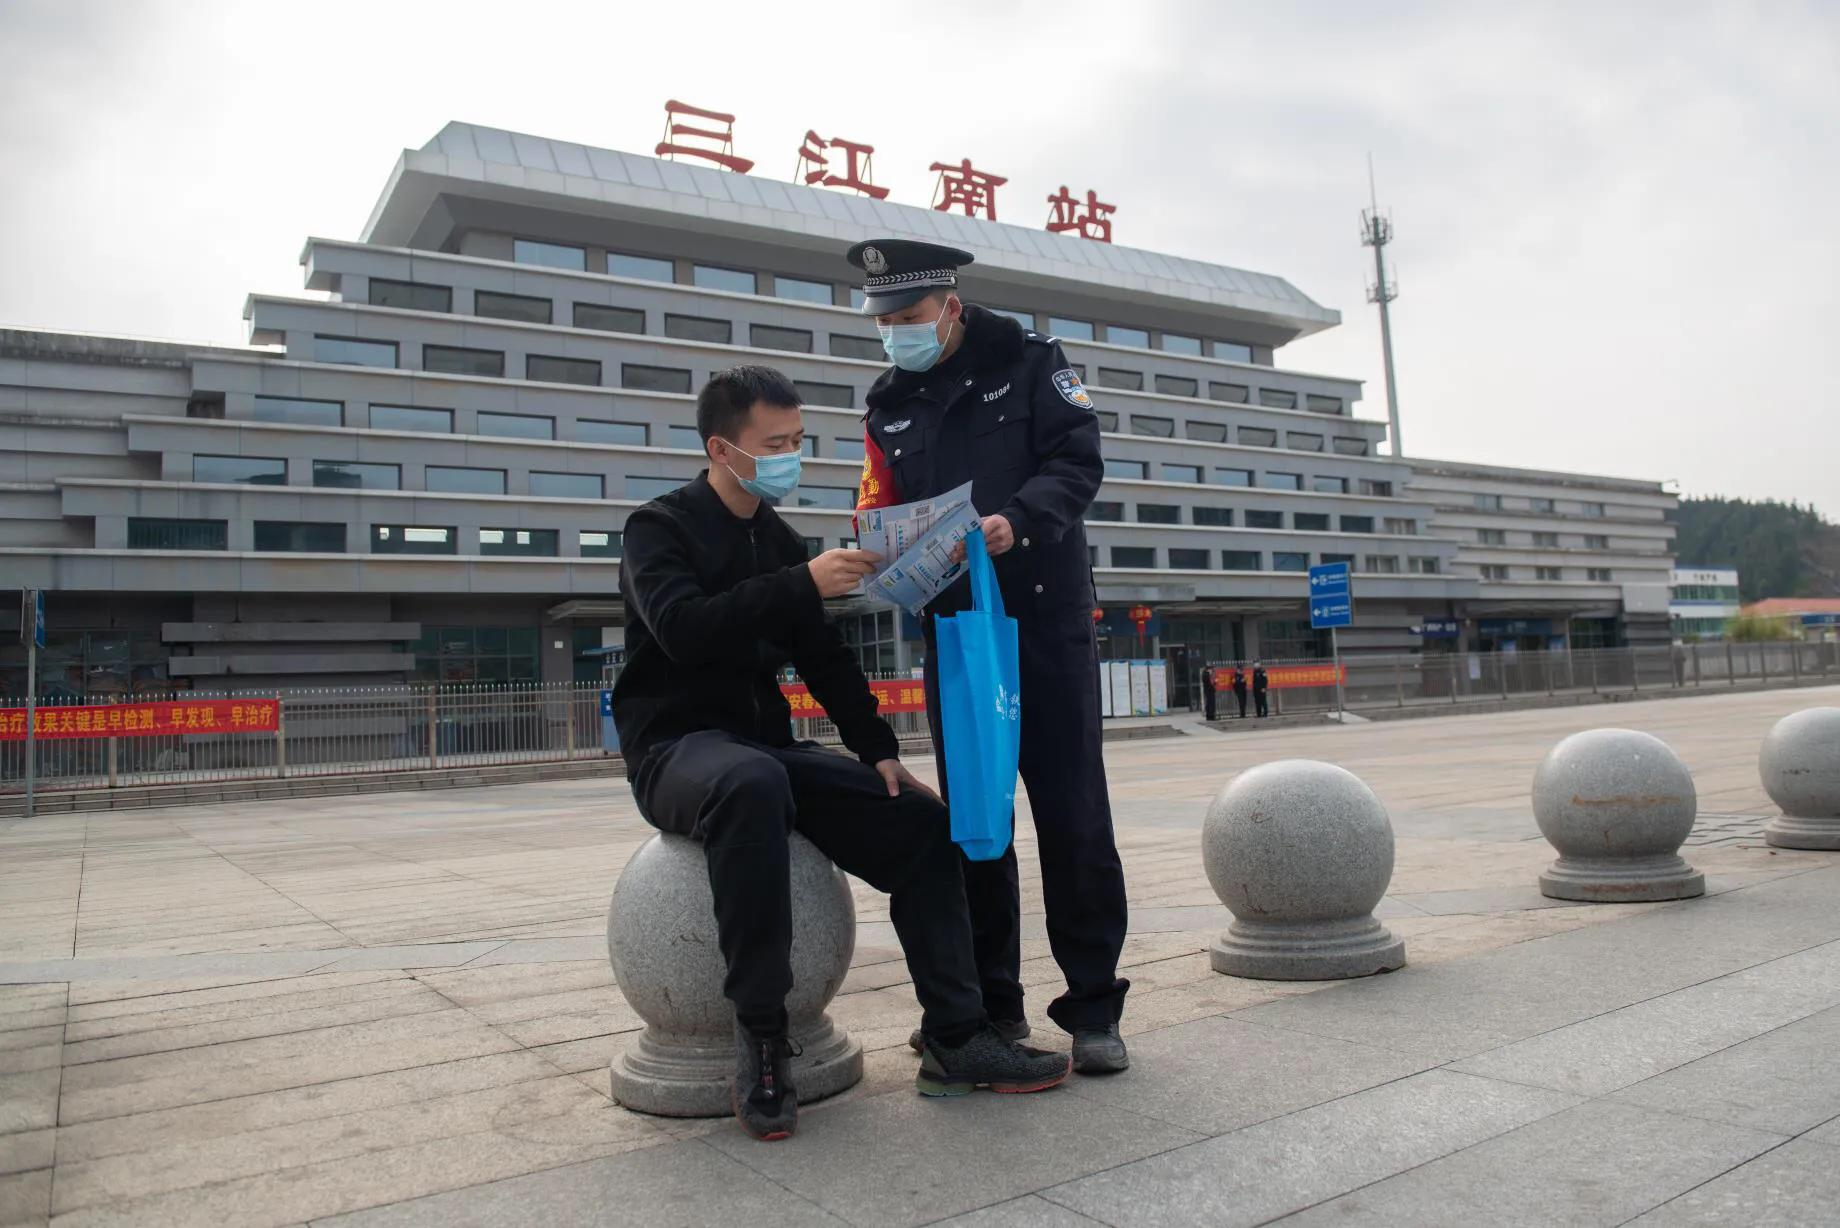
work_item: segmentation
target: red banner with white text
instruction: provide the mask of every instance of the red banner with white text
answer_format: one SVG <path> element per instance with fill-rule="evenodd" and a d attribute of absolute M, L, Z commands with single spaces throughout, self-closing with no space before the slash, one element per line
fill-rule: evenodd
<path fill-rule="evenodd" d="M 280 716 L 279 700 L 269 697 L 73 706 L 38 706 L 34 712 L 35 738 L 42 739 L 166 736 L 188 734 L 273 733 L 278 729 Z M 26 735 L 26 709 L 20 707 L 0 709 L 0 741 L 22 741 Z"/>

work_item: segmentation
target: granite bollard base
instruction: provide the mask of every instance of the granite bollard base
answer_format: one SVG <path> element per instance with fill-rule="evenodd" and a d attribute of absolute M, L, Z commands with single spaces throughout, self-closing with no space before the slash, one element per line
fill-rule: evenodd
<path fill-rule="evenodd" d="M 725 966 L 718 947 L 711 891 L 702 846 L 684 837 L 656 834 L 630 858 L 614 889 L 608 920 L 608 953 L 619 988 L 646 1025 L 636 1042 L 611 1063 L 613 1097 L 623 1106 L 640 1112 L 675 1117 L 722 1116 L 732 1111 L 730 1086 L 735 1066 L 733 1006 L 722 993 Z M 825 1013 L 848 972 L 855 941 L 855 913 L 847 878 L 804 837 L 791 837 L 792 944 L 793 988 L 787 999 L 790 1038 L 804 1052 L 792 1062 L 792 1080 L 803 1104 L 846 1090 L 863 1077 L 862 1046 Z"/>
<path fill-rule="evenodd" d="M 1765 842 L 1772 846 L 1799 850 L 1840 851 L 1840 708 L 1826 707 L 1795 712 L 1777 723 L 1765 738 L 1758 763 L 1763 787 L 1783 813 L 1771 819 L 1764 828 Z"/>
<path fill-rule="evenodd" d="M 1571 735 L 1555 746 L 1535 771 L 1531 801 L 1540 830 L 1560 855 L 1539 877 L 1540 890 L 1546 897 L 1581 902 L 1647 902 L 1703 896 L 1705 877 L 1677 854 L 1692 829 L 1697 812 L 1696 792 L 1690 773 L 1667 744 L 1643 732 L 1619 729 L 1594 729 Z"/>
<path fill-rule="evenodd" d="M 1405 945 L 1372 915 L 1390 882 L 1394 861 L 1394 836 L 1383 804 L 1357 776 L 1332 765 L 1306 759 L 1269 763 L 1242 773 L 1215 798 L 1206 815 L 1202 834 L 1205 869 L 1216 894 L 1236 918 L 1209 950 L 1211 968 L 1227 975 L 1266 980 L 1320 980 L 1359 977 L 1397 969 L 1405 964 Z"/>

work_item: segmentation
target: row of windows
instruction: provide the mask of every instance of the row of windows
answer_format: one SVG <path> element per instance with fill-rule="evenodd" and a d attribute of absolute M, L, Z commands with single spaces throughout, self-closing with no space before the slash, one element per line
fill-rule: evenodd
<path fill-rule="evenodd" d="M 1241 426 L 1233 434 L 1234 440 L 1242 446 L 1286 449 L 1321 453 L 1325 451 L 1325 436 L 1315 432 L 1291 431 L 1280 432 L 1274 428 Z M 1176 419 L 1151 415 L 1133 414 L 1128 417 L 1129 433 L 1156 438 L 1176 438 Z M 1229 426 L 1224 423 L 1189 419 L 1181 424 L 1183 437 L 1194 441 L 1225 444 L 1229 441 Z M 1328 441 L 1330 450 L 1337 454 L 1355 456 L 1370 455 L 1370 442 L 1364 438 L 1336 436 Z M 1121 418 L 1116 412 L 1100 411 L 1096 415 L 1104 432 L 1119 433 Z"/>
<path fill-rule="evenodd" d="M 1254 404 L 1267 408 L 1293 410 L 1300 408 L 1296 391 L 1226 382 L 1207 381 L 1207 399 L 1229 403 Z M 1099 366 L 1090 382 L 1099 387 L 1141 392 L 1146 390 L 1144 372 Z M 1149 390 L 1164 395 L 1192 398 L 1200 398 L 1200 381 L 1196 378 L 1165 374 L 1153 374 Z M 1344 402 L 1341 398 L 1308 393 L 1303 399 L 1303 407 L 1312 412 L 1341 414 Z M 1086 365 L 1072 364 L 1084 382 L 1088 379 Z M 1277 446 L 1272 443 L 1258 446 Z"/>
<path fill-rule="evenodd" d="M 1293 472 L 1271 471 L 1258 472 L 1236 467 L 1213 467 L 1184 463 L 1158 462 L 1154 471 L 1155 479 L 1161 481 L 1263 489 L 1343 494 L 1350 493 L 1350 480 L 1344 477 L 1325 475 L 1309 475 L 1307 487 L 1305 475 Z M 1106 478 L 1125 480 L 1148 480 L 1152 477 L 1151 462 L 1119 458 L 1105 458 L 1104 463 Z M 1359 494 L 1372 497 L 1391 497 L 1394 488 L 1390 481 L 1360 479 L 1355 489 Z"/>
<path fill-rule="evenodd" d="M 1376 529 L 1376 518 L 1371 515 L 1340 515 L 1339 531 L 1343 533 L 1370 534 L 1381 532 L 1391 535 L 1416 536 L 1418 531 L 1418 522 L 1412 518 L 1384 517 Z M 1134 505 L 1135 523 L 1176 525 L 1182 523 L 1182 508 L 1177 505 L 1138 503 Z M 1234 508 L 1215 506 L 1197 506 L 1190 509 L 1193 525 L 1213 527 L 1235 527 L 1236 512 Z M 1240 522 L 1245 528 L 1283 530 L 1286 526 L 1286 512 L 1246 508 Z M 1329 513 L 1295 512 L 1290 514 L 1290 527 L 1296 531 L 1321 532 L 1333 531 Z M 1089 521 L 1122 523 L 1127 521 L 1124 502 L 1098 501 L 1091 505 L 1087 515 Z"/>
<path fill-rule="evenodd" d="M 1736 586 L 1714 585 L 1677 585 L 1672 588 L 1672 599 L 1681 602 L 1706 602 L 1719 601 L 1735 603 L 1740 600 L 1740 589 Z"/>
<path fill-rule="evenodd" d="M 128 546 L 132 549 L 171 550 L 225 550 L 229 547 L 227 520 L 133 517 L 128 519 Z M 337 522 L 298 522 L 257 520 L 253 524 L 253 547 L 258 552 L 346 553 L 347 525 Z M 458 531 L 454 528 L 373 524 L 370 531 L 370 552 L 390 554 L 457 554 Z M 477 530 L 476 553 L 483 555 L 558 557 L 560 530 L 546 529 L 483 528 Z M 591 558 L 620 558 L 622 534 L 618 531 L 581 530 L 576 534 L 580 556 Z"/>
<path fill-rule="evenodd" d="M 1166 557 L 1168 570 L 1213 570 L 1215 552 L 1201 548 L 1115 546 L 1110 548 L 1111 567 L 1141 570 L 1160 570 L 1158 555 Z M 1271 551 L 1267 567 L 1265 552 L 1244 550 L 1223 550 L 1218 552 L 1220 570 L 1241 571 L 1307 572 L 1311 565 L 1311 553 L 1298 551 Z M 1321 564 L 1346 563 L 1359 572 L 1376 574 L 1400 574 L 1401 558 L 1395 555 L 1356 555 L 1325 552 L 1316 557 Z M 1441 575 L 1441 562 L 1436 556 L 1409 556 L 1406 561 L 1410 574 Z M 1099 547 L 1089 547 L 1093 565 L 1099 565 Z"/>
<path fill-rule="evenodd" d="M 1493 581 L 1505 581 L 1526 578 L 1526 569 L 1516 569 L 1506 565 L 1486 564 L 1480 567 L 1481 579 Z M 1568 576 L 1567 569 L 1554 566 L 1536 566 L 1531 569 L 1533 579 L 1540 581 L 1560 582 L 1576 576 Z M 1612 583 L 1612 571 L 1608 568 L 1586 568 L 1586 582 L 1599 583 Z"/>
<path fill-rule="evenodd" d="M 1556 514 L 1559 506 L 1554 499 L 1546 497 L 1532 497 L 1525 499 L 1504 500 L 1504 495 L 1490 493 L 1479 493 L 1472 496 L 1473 505 L 1477 510 L 1492 511 L 1512 511 L 1525 510 L 1541 514 Z M 1565 505 L 1566 513 L 1593 519 L 1603 519 L 1606 514 L 1605 504 L 1598 502 L 1583 502 Z"/>
<path fill-rule="evenodd" d="M 1477 538 L 1479 544 L 1493 546 L 1504 546 L 1512 544 L 1525 544 L 1518 541 L 1510 542 L 1508 531 L 1495 529 L 1478 529 Z M 1528 535 L 1531 545 L 1536 548 L 1561 548 L 1562 543 L 1560 535 L 1556 532 L 1533 531 Z M 1607 551 L 1611 549 L 1610 540 L 1607 535 L 1586 534 L 1582 538 L 1583 548 L 1596 551 Z"/>

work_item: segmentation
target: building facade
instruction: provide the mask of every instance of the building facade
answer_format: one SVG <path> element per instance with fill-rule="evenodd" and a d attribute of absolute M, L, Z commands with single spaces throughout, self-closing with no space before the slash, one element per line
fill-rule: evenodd
<path fill-rule="evenodd" d="M 781 510 L 815 551 L 851 542 L 864 393 L 886 364 L 842 253 L 852 240 L 880 234 L 948 242 L 975 252 L 962 294 L 1059 337 L 1093 393 L 1105 435 L 1106 480 L 1088 522 L 1107 655 L 1169 658 L 1173 701 L 1182 704 L 1203 660 L 1322 657 L 1328 638 L 1308 629 L 1306 568 L 1346 560 L 1355 570 L 1356 624 L 1341 636 L 1344 652 L 1414 651 L 1441 619 L 1562 618 L 1567 635 L 1589 620 L 1622 620 L 1658 567 L 1656 617 L 1666 633 L 1666 494 L 1639 482 L 1594 495 L 1616 544 L 1597 558 L 1614 578 L 1571 577 L 1489 576 L 1475 527 L 1528 523 L 1476 515 L 1463 482 L 1511 493 L 1588 479 L 1409 462 L 1380 454 L 1386 424 L 1353 416 L 1359 382 L 1284 366 L 1279 351 L 1340 318 L 1277 277 L 755 177 L 452 123 L 423 148 L 403 152 L 358 242 L 311 238 L 302 251 L 305 294 L 248 298 L 249 349 L 184 347 L 45 333 L 0 333 L 0 566 L 10 583 L 47 589 L 52 641 L 39 675 L 41 693 L 591 679 L 622 632 L 616 573 L 625 514 L 703 468 L 693 393 L 713 371 L 754 361 L 786 370 L 807 404 L 805 483 Z M 918 626 L 888 609 L 837 608 L 869 669 L 904 670 L 920 662 Z M 23 689 L 23 660 L 0 654 L 0 692 Z M 1141 636 L 1128 611 L 1149 607 Z"/>
<path fill-rule="evenodd" d="M 1734 568 L 1676 567 L 1671 573 L 1669 614 L 1674 643 L 1712 642 L 1725 638 L 1727 623 L 1741 611 L 1739 572 Z"/>

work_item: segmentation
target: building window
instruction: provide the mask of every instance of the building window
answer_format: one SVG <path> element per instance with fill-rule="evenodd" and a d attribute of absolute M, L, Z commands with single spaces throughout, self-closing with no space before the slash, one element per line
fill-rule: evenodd
<path fill-rule="evenodd" d="M 253 398 L 252 415 L 253 420 L 288 424 L 337 427 L 342 425 L 343 403 L 339 401 L 257 396 Z"/>
<path fill-rule="evenodd" d="M 1124 347 L 1149 348 L 1149 333 L 1145 330 L 1123 326 L 1107 325 L 1106 330 L 1106 341 L 1110 344 Z"/>
<path fill-rule="evenodd" d="M 1163 438 L 1173 438 L 1175 430 L 1174 419 L 1134 414 L 1130 417 L 1131 432 L 1135 434 Z"/>
<path fill-rule="evenodd" d="M 1585 548 L 1594 551 L 1607 551 L 1611 548 L 1609 537 L 1605 535 L 1585 535 L 1584 540 Z"/>
<path fill-rule="evenodd" d="M 1307 572 L 1309 568 L 1309 554 L 1304 552 L 1274 551 L 1272 555 L 1272 570 L 1279 572 Z"/>
<path fill-rule="evenodd" d="M 1170 569 L 1183 570 L 1207 570 L 1210 565 L 1210 552 L 1205 549 L 1183 548 L 1170 548 L 1168 552 Z"/>
<path fill-rule="evenodd" d="M 371 306 L 444 313 L 451 312 L 452 292 L 450 287 L 376 278 L 369 279 L 369 301 Z"/>
<path fill-rule="evenodd" d="M 1180 507 L 1175 505 L 1152 504 L 1138 503 L 1136 507 L 1137 519 L 1138 523 L 1165 524 L 1181 524 Z"/>
<path fill-rule="evenodd" d="M 853 487 L 845 488 L 800 485 L 794 492 L 792 498 L 793 506 L 842 510 L 853 510 L 856 505 L 857 490 Z"/>
<path fill-rule="evenodd" d="M 395 368 L 398 364 L 397 343 L 315 335 L 313 341 L 313 361 L 322 363 L 359 365 L 382 368 Z"/>
<path fill-rule="evenodd" d="M 1481 579 L 1495 581 L 1505 581 L 1511 579 L 1511 572 L 1509 566 L 1497 564 L 1485 564 L 1480 567 Z"/>
<path fill-rule="evenodd" d="M 1588 502 L 1580 505 L 1581 514 L 1587 519 L 1600 519 L 1605 517 L 1606 513 L 1605 505 L 1600 502 Z"/>
<path fill-rule="evenodd" d="M 606 255 L 606 271 L 610 275 L 634 279 L 671 283 L 675 281 L 674 262 L 668 259 L 611 252 Z"/>
<path fill-rule="evenodd" d="M 893 673 L 896 667 L 900 634 L 900 617 L 895 611 L 884 609 L 857 617 L 837 620 L 836 625 L 844 641 L 857 657 L 860 667 L 866 672 Z M 852 548 L 855 543 L 846 540 L 845 548 Z"/>
<path fill-rule="evenodd" d="M 1283 409 L 1296 409 L 1297 395 L 1294 391 L 1269 388 L 1259 388 L 1258 403 L 1263 407 Z"/>
<path fill-rule="evenodd" d="M 589 499 L 597 500 L 604 497 L 604 479 L 602 475 L 533 471 L 529 475 L 529 492 L 532 496 Z"/>
<path fill-rule="evenodd" d="M 321 522 L 289 522 L 256 520 L 253 526 L 253 548 L 259 552 L 289 552 L 344 553 L 346 549 L 346 527 L 344 523 Z"/>
<path fill-rule="evenodd" d="M 196 455 L 193 459 L 193 482 L 239 484 L 287 485 L 287 463 L 285 459 L 210 455 Z"/>
<path fill-rule="evenodd" d="M 506 493 L 506 472 L 502 469 L 444 466 L 426 466 L 424 473 L 424 488 L 430 492 L 502 495 Z"/>
<path fill-rule="evenodd" d="M 1320 562 L 1324 565 L 1347 564 L 1352 570 L 1356 563 L 1356 556 L 1352 554 L 1323 552 L 1320 556 Z"/>
<path fill-rule="evenodd" d="M 1234 509 L 1215 506 L 1195 506 L 1191 511 L 1193 522 L 1197 526 L 1230 527 L 1234 524 Z"/>
<path fill-rule="evenodd" d="M 1340 477 L 1321 475 L 1313 475 L 1311 481 L 1311 489 L 1316 492 L 1342 494 L 1347 492 L 1347 479 Z"/>
<path fill-rule="evenodd" d="M 1161 337 L 1161 347 L 1165 352 L 1191 356 L 1200 356 L 1202 352 L 1202 344 L 1199 338 L 1176 334 L 1164 333 Z"/>
<path fill-rule="evenodd" d="M 1343 533 L 1372 534 L 1375 530 L 1375 518 L 1367 515 L 1342 515 L 1340 519 L 1340 528 Z"/>
<path fill-rule="evenodd" d="M 424 627 L 422 637 L 414 643 L 417 681 L 453 685 L 527 683 L 539 680 L 540 631 L 534 627 L 481 626 L 477 627 Z"/>
<path fill-rule="evenodd" d="M 481 411 L 477 416 L 477 431 L 480 435 L 503 436 L 549 440 L 555 438 L 555 419 L 545 416 L 500 413 Z"/>
<path fill-rule="evenodd" d="M 1202 467 L 1197 465 L 1162 463 L 1159 467 L 1160 480 L 1167 481 L 1200 484 L 1202 480 Z"/>
<path fill-rule="evenodd" d="M 630 389 L 683 394 L 690 394 L 692 379 L 690 370 L 626 363 L 621 366 L 622 387 Z"/>
<path fill-rule="evenodd" d="M 1286 432 L 1286 447 L 1293 450 L 1300 450 L 1312 452 L 1322 452 L 1324 448 L 1324 437 L 1320 434 L 1301 432 Z"/>
<path fill-rule="evenodd" d="M 865 441 L 860 437 L 835 437 L 833 441 L 832 454 L 835 459 L 857 461 L 865 460 Z"/>
<path fill-rule="evenodd" d="M 1359 491 L 1364 496 L 1389 498 L 1393 496 L 1393 483 L 1389 480 L 1360 479 Z"/>
<path fill-rule="evenodd" d="M 1105 477 L 1113 479 L 1144 479 L 1146 475 L 1146 463 L 1142 461 L 1108 458 L 1104 460 Z"/>
<path fill-rule="evenodd" d="M 1056 338 L 1075 341 L 1093 341 L 1096 335 L 1093 323 L 1051 316 L 1047 319 L 1049 332 Z"/>
<path fill-rule="evenodd" d="M 1333 450 L 1336 454 L 1355 456 L 1364 456 L 1369 455 L 1370 449 L 1369 441 L 1363 438 L 1343 437 L 1338 436 L 1333 438 L 1332 443 Z"/>
<path fill-rule="evenodd" d="M 800 448 L 802 456 L 811 458 L 818 457 L 818 438 L 812 434 L 801 437 Z"/>
<path fill-rule="evenodd" d="M 1562 569 L 1558 567 L 1546 566 L 1537 566 L 1535 570 L 1537 580 L 1554 582 L 1561 581 L 1563 577 Z"/>
<path fill-rule="evenodd" d="M 227 520 L 138 517 L 129 517 L 127 523 L 127 543 L 130 550 L 209 550 L 222 551 L 227 549 Z"/>
<path fill-rule="evenodd" d="M 1184 432 L 1187 438 L 1197 441 L 1215 443 L 1225 443 L 1227 439 L 1227 426 L 1222 423 L 1189 420 L 1184 423 Z"/>
<path fill-rule="evenodd" d="M 1598 583 L 1608 583 L 1612 581 L 1612 570 L 1607 568 L 1589 568 L 1588 577 L 1591 582 Z"/>
<path fill-rule="evenodd" d="M 699 429 L 694 426 L 678 424 L 667 425 L 665 447 L 698 452 L 704 452 L 704 445 Z"/>
<path fill-rule="evenodd" d="M 1490 494 L 1478 493 L 1473 496 L 1473 505 L 1476 509 L 1486 511 L 1500 511 L 1502 507 L 1501 495 L 1497 494 Z"/>
<path fill-rule="evenodd" d="M 693 267 L 693 282 L 697 287 L 749 295 L 757 294 L 757 278 L 755 273 L 715 266 L 698 264 Z"/>
<path fill-rule="evenodd" d="M 1143 390 L 1143 372 L 1098 367 L 1096 383 L 1101 387 L 1123 390 L 1138 391 Z"/>
<path fill-rule="evenodd" d="M 505 368 L 504 352 L 462 347 L 423 345 L 422 350 L 423 369 L 429 372 L 494 377 L 503 377 Z"/>
<path fill-rule="evenodd" d="M 1255 485 L 1253 471 L 1246 469 L 1217 467 L 1213 471 L 1213 484 L 1234 487 L 1251 487 Z"/>
<path fill-rule="evenodd" d="M 632 475 L 625 479 L 625 494 L 628 499 L 647 500 L 653 499 L 681 488 L 689 480 L 682 478 Z"/>
<path fill-rule="evenodd" d="M 854 407 L 854 388 L 850 386 L 799 380 L 794 380 L 794 386 L 804 404 L 847 409 Z"/>
<path fill-rule="evenodd" d="M 559 553 L 559 532 L 553 529 L 481 528 L 478 532 L 478 554 L 489 556 L 557 557 Z"/>
<path fill-rule="evenodd" d="M 1250 390 L 1248 385 L 1210 381 L 1208 386 L 1210 399 L 1218 401 L 1243 404 L 1249 402 Z"/>
<path fill-rule="evenodd" d="M 601 531 L 583 530 L 578 533 L 579 552 L 582 557 L 601 558 L 621 558 L 622 533 L 615 531 Z"/>
<path fill-rule="evenodd" d="M 1441 564 L 1439 558 L 1432 556 L 1411 556 L 1408 560 L 1409 571 L 1413 574 L 1430 575 L 1436 575 L 1441 574 Z"/>
<path fill-rule="evenodd" d="M 1418 524 L 1416 520 L 1408 518 L 1387 517 L 1384 521 L 1384 531 L 1392 535 L 1415 536 L 1418 532 Z"/>
<path fill-rule="evenodd" d="M 645 333 L 645 313 L 639 309 L 609 306 L 587 303 L 574 303 L 572 316 L 574 327 L 581 329 L 636 334 Z"/>
<path fill-rule="evenodd" d="M 1377 574 L 1397 574 L 1400 570 L 1398 557 L 1387 555 L 1370 555 L 1365 557 L 1364 568 L 1366 572 Z"/>
<path fill-rule="evenodd" d="M 1253 359 L 1252 349 L 1249 345 L 1225 341 L 1214 341 L 1213 346 L 1213 356 L 1218 359 L 1242 363 L 1251 363 Z"/>
<path fill-rule="evenodd" d="M 312 465 L 313 485 L 319 487 L 345 489 L 396 490 L 401 488 L 400 465 L 393 464 L 322 460 L 315 460 Z"/>
<path fill-rule="evenodd" d="M 478 316 L 547 325 L 553 320 L 553 302 L 547 298 L 478 290 L 474 296 L 474 313 Z"/>
<path fill-rule="evenodd" d="M 1277 433 L 1275 429 L 1241 426 L 1238 431 L 1237 440 L 1240 445 L 1269 448 L 1277 446 Z"/>
<path fill-rule="evenodd" d="M 1506 534 L 1504 530 L 1492 529 L 1478 529 L 1477 534 L 1478 544 L 1493 546 L 1505 545 Z"/>
<path fill-rule="evenodd" d="M 813 331 L 758 324 L 750 326 L 750 344 L 755 347 L 805 353 L 811 353 L 813 349 Z"/>
<path fill-rule="evenodd" d="M 666 313 L 664 317 L 664 335 L 673 338 L 706 343 L 729 344 L 732 340 L 732 323 L 727 320 Z"/>
<path fill-rule="evenodd" d="M 649 441 L 648 427 L 644 424 L 609 420 L 580 419 L 576 421 L 575 434 L 579 441 L 632 446 L 646 446 Z"/>
<path fill-rule="evenodd" d="M 833 301 L 833 289 L 830 283 L 809 280 L 779 275 L 774 276 L 774 296 L 822 305 L 831 305 Z"/>
<path fill-rule="evenodd" d="M 1535 497 L 1530 499 L 1530 509 L 1537 513 L 1551 514 L 1555 512 L 1555 503 L 1553 499 L 1544 497 Z"/>
<path fill-rule="evenodd" d="M 1555 532 L 1534 531 L 1532 535 L 1532 545 L 1538 548 L 1557 548 L 1559 544 L 1559 535 Z"/>
<path fill-rule="evenodd" d="M 1095 501 L 1089 507 L 1086 518 L 1090 521 L 1113 522 L 1124 522 L 1124 503 L 1111 501 Z"/>
<path fill-rule="evenodd" d="M 372 429 L 442 433 L 451 433 L 453 429 L 453 411 L 449 409 L 373 404 L 369 410 L 370 425 Z"/>
<path fill-rule="evenodd" d="M 1100 428 L 1103 433 L 1118 433 L 1120 421 L 1119 416 L 1115 411 L 1098 410 L 1094 412 L 1094 416 Z"/>
<path fill-rule="evenodd" d="M 1155 569 L 1155 549 L 1151 547 L 1139 547 L 1115 546 L 1111 550 L 1113 566 L 1118 568 Z"/>
<path fill-rule="evenodd" d="M 1254 572 L 1263 570 L 1261 553 L 1257 551 L 1233 550 L 1222 550 L 1222 569 L 1230 571 L 1249 571 Z"/>
<path fill-rule="evenodd" d="M 1244 525 L 1250 529 L 1282 529 L 1284 525 L 1284 515 L 1282 511 L 1276 511 L 1260 509 L 1247 509 L 1244 515 Z"/>
<path fill-rule="evenodd" d="M 1305 401 L 1305 406 L 1308 411 L 1321 413 L 1340 414 L 1343 408 L 1343 401 L 1340 397 L 1312 394 L 1307 394 Z"/>
<path fill-rule="evenodd" d="M 1321 513 L 1310 513 L 1298 512 L 1293 515 L 1293 528 L 1298 531 L 1311 531 L 1326 532 L 1330 530 L 1330 515 Z"/>
<path fill-rule="evenodd" d="M 1298 491 L 1302 489 L 1302 479 L 1301 474 L 1269 471 L 1265 475 L 1264 485 L 1270 489 Z"/>
<path fill-rule="evenodd" d="M 586 250 L 578 246 L 523 239 L 513 239 L 513 262 L 577 271 L 586 271 Z"/>
<path fill-rule="evenodd" d="M 602 381 L 602 365 L 599 361 L 533 354 L 526 357 L 526 380 L 590 386 L 599 386 Z"/>
<path fill-rule="evenodd" d="M 371 552 L 379 554 L 418 554 L 453 555 L 457 553 L 457 536 L 454 528 L 374 524 L 371 529 Z"/>
<path fill-rule="evenodd" d="M 886 352 L 879 339 L 833 333 L 829 335 L 829 351 L 832 356 L 861 360 L 881 362 L 886 361 Z"/>

